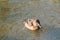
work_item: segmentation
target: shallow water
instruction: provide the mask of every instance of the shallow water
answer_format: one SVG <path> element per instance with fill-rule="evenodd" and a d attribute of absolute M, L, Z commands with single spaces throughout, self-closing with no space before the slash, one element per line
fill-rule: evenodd
<path fill-rule="evenodd" d="M 60 40 L 60 0 L 36 0 L 38 1 L 34 0 L 1 0 L 0 3 L 0 40 Z M 39 19 L 41 22 L 42 28 L 39 30 L 33 31 L 29 30 L 26 28 L 25 27 L 23 23 L 23 21 L 27 18 Z"/>

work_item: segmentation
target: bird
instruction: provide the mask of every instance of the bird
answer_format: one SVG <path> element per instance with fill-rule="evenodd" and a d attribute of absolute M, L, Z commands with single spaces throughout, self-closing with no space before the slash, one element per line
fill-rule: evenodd
<path fill-rule="evenodd" d="M 29 29 L 30 30 L 37 30 L 41 28 L 41 25 L 39 19 L 27 19 L 23 22 L 25 26 L 25 27 Z"/>

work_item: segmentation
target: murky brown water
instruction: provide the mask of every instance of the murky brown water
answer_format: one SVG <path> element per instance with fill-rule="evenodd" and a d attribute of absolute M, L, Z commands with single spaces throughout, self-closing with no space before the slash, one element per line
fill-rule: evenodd
<path fill-rule="evenodd" d="M 27 1 L 23 0 L 0 0 L 0 40 L 60 40 L 60 0 L 39 0 L 41 1 L 37 0 L 38 1 L 34 0 L 33 1 L 31 0 L 25 0 Z M 34 31 L 31 31 L 26 28 L 25 28 L 23 23 L 24 19 L 26 19 L 27 18 L 32 18 L 39 19 L 41 21 L 42 29 Z"/>

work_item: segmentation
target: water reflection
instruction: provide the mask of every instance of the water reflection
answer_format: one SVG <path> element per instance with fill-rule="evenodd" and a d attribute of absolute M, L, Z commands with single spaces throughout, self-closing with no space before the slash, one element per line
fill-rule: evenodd
<path fill-rule="evenodd" d="M 8 16 L 9 10 L 8 4 L 8 0 L 2 0 L 4 1 L 0 1 L 0 21 L 4 21 Z"/>
<path fill-rule="evenodd" d="M 6 22 L 5 21 L 8 16 L 9 10 L 7 2 L 8 4 L 8 0 L 0 0 L 0 40 L 4 40 L 4 39 L 8 33 L 8 27 Z"/>

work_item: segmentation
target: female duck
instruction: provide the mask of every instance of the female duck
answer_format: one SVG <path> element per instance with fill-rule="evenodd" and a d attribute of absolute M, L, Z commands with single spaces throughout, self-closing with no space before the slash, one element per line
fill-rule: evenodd
<path fill-rule="evenodd" d="M 28 20 L 24 21 L 25 27 L 31 30 L 36 30 L 40 28 L 41 28 L 40 22 L 37 18 L 37 20 L 31 19 L 26 19 Z"/>

